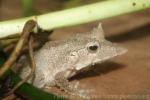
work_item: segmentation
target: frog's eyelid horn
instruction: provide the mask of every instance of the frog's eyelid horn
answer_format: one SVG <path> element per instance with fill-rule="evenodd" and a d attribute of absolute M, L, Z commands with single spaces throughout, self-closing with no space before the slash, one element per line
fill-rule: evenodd
<path fill-rule="evenodd" d="M 95 38 L 99 40 L 100 39 L 104 39 L 104 32 L 102 28 L 102 23 L 99 23 L 97 27 L 92 30 L 92 33 L 94 37 Z"/>

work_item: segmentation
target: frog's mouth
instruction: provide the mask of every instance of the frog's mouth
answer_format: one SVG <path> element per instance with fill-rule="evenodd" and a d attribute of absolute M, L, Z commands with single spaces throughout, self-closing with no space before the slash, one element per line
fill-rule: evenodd
<path fill-rule="evenodd" d="M 104 62 L 105 61 L 115 57 L 123 54 L 127 52 L 128 50 L 126 48 L 120 47 L 115 47 L 115 49 L 116 49 L 114 53 L 111 54 L 113 55 L 109 55 L 101 59 L 97 59 L 93 62 L 92 66 L 93 65 Z"/>
<path fill-rule="evenodd" d="M 94 66 L 96 64 L 101 63 L 107 60 L 117 56 L 120 55 L 121 55 L 127 52 L 128 50 L 126 48 L 118 47 L 116 48 L 115 46 L 116 49 L 114 53 L 111 54 L 113 55 L 109 55 L 103 58 L 94 60 L 90 63 L 85 65 L 86 66 L 78 65 L 76 68 L 76 70 L 81 70 L 88 67 Z"/>

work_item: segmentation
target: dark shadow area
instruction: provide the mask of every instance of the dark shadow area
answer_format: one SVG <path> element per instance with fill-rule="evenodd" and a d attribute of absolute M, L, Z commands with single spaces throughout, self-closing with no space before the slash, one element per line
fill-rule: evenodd
<path fill-rule="evenodd" d="M 107 39 L 113 42 L 124 42 L 132 40 L 134 40 L 142 38 L 149 36 L 150 36 L 150 24 L 148 24 L 144 26 L 137 29 L 133 30 L 132 31 L 123 33 L 109 37 L 107 37 Z"/>
<path fill-rule="evenodd" d="M 106 74 L 112 71 L 119 70 L 125 67 L 125 65 L 113 62 L 109 61 L 99 64 L 97 64 L 88 68 L 89 69 L 85 69 L 80 72 L 78 72 L 80 73 L 76 75 L 69 80 L 80 79 L 90 77 L 92 77 L 97 76 L 102 74 Z"/>

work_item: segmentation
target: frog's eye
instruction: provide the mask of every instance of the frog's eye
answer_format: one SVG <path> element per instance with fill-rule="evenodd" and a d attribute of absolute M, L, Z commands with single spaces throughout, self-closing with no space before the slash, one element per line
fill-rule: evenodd
<path fill-rule="evenodd" d="M 98 48 L 98 46 L 96 45 L 92 45 L 94 46 L 89 46 L 89 49 L 92 51 L 96 51 Z"/>
<path fill-rule="evenodd" d="M 97 51 L 99 47 L 99 45 L 96 41 L 96 43 L 92 43 L 88 44 L 87 48 L 89 52 L 93 52 L 93 53 Z"/>

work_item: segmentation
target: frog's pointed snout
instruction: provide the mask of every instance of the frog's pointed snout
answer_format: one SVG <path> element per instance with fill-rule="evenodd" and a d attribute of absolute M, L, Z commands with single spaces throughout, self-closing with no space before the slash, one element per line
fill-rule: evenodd
<path fill-rule="evenodd" d="M 117 55 L 121 55 L 127 52 L 129 50 L 127 48 L 121 47 L 116 47 L 116 53 Z"/>

